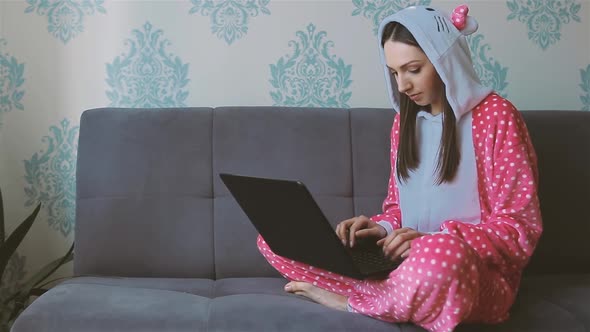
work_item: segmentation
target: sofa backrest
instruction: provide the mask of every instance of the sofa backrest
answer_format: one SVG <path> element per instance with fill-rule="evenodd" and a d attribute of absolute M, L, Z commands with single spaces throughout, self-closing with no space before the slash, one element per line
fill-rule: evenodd
<path fill-rule="evenodd" d="M 95 274 L 120 276 L 221 278 L 278 276 L 257 251 L 256 231 L 218 177 L 221 172 L 301 180 L 305 183 L 332 224 L 358 214 L 371 215 L 379 211 L 385 194 L 389 172 L 389 136 L 394 113 L 387 109 L 334 109 L 271 107 L 223 107 L 219 108 L 149 109 L 97 109 L 84 112 L 80 124 L 77 172 L 76 245 L 74 268 L 77 275 Z M 588 241 L 583 241 L 590 233 L 589 214 L 581 203 L 588 203 L 590 163 L 587 152 L 589 143 L 590 113 L 547 112 L 523 112 L 539 155 L 541 176 L 541 200 L 546 232 L 530 270 L 537 272 L 588 270 L 590 253 Z"/>
<path fill-rule="evenodd" d="M 590 272 L 590 112 L 574 111 L 523 111 L 522 113 L 530 133 L 539 162 L 539 193 L 544 229 L 541 239 L 527 269 L 527 273 L 571 273 Z"/>
<path fill-rule="evenodd" d="M 333 224 L 359 213 L 369 214 L 379 210 L 385 192 L 388 173 L 389 132 L 393 118 L 389 110 L 306 109 L 265 107 L 229 107 L 214 109 L 203 108 L 179 109 L 100 109 L 85 111 L 81 118 L 77 173 L 77 212 L 75 274 L 101 274 L 125 276 L 199 277 L 277 276 L 256 249 L 256 231 L 218 177 L 221 172 L 303 180 L 322 208 L 327 217 Z"/>

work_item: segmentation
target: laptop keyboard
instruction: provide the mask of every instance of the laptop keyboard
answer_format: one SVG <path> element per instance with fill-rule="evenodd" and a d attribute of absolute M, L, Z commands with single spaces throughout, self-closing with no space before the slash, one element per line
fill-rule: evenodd
<path fill-rule="evenodd" d="M 381 248 L 377 247 L 364 247 L 354 250 L 350 250 L 351 257 L 360 270 L 366 273 L 371 273 L 380 271 L 391 270 L 398 266 L 400 264 L 398 262 L 394 262 L 384 256 Z"/>

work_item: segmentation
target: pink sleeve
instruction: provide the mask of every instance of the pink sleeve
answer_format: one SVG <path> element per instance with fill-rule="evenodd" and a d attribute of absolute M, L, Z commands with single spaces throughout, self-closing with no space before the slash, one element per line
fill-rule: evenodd
<path fill-rule="evenodd" d="M 520 114 L 511 103 L 497 95 L 492 95 L 473 111 L 473 136 L 478 174 L 478 183 L 482 216 L 482 223 L 474 225 L 451 220 L 445 221 L 441 228 L 446 229 L 449 233 L 463 238 L 479 255 L 486 262 L 500 267 L 504 270 L 522 270 L 530 258 L 542 232 L 542 224 L 537 193 L 538 178 L 537 159 L 525 123 Z"/>
<path fill-rule="evenodd" d="M 388 193 L 382 205 L 382 213 L 371 217 L 370 220 L 381 223 L 384 222 L 390 225 L 393 230 L 401 228 L 401 214 L 398 197 L 398 190 L 395 178 L 395 164 L 397 153 L 399 130 L 399 114 L 396 114 L 392 128 L 391 135 L 391 148 L 390 153 L 391 167 L 388 188 Z"/>

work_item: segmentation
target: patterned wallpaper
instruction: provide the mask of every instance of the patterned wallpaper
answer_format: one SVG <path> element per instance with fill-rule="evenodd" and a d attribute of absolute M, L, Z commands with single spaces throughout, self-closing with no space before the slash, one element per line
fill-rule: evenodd
<path fill-rule="evenodd" d="M 0 186 L 3 191 L 9 232 L 40 202 L 44 203 L 39 219 L 10 264 L 0 298 L 27 274 L 64 253 L 74 237 L 75 163 L 80 113 L 86 109 L 101 106 L 144 107 L 268 105 L 334 107 L 389 107 L 377 49 L 376 30 L 382 18 L 410 5 L 432 5 L 449 11 L 461 3 L 455 1 L 405 0 L 160 0 L 0 0 Z M 473 15 L 480 22 L 480 30 L 468 38 L 476 70 L 483 81 L 522 109 L 551 109 L 590 111 L 590 0 L 472 0 L 467 2 Z M 70 265 L 59 272 L 67 277 L 71 272 Z"/>

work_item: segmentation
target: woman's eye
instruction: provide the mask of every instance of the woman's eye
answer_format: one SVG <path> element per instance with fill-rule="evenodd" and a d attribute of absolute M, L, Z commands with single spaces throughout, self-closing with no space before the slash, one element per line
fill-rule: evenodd
<path fill-rule="evenodd" d="M 416 74 L 420 72 L 420 68 L 415 68 L 417 69 L 412 69 L 408 71 L 412 73 L 415 74 Z"/>

